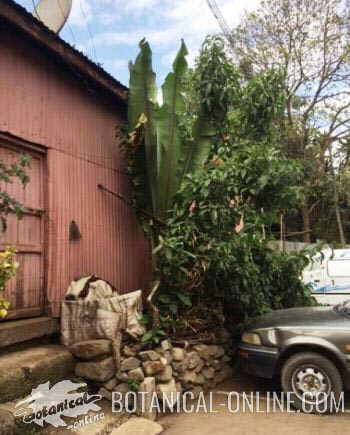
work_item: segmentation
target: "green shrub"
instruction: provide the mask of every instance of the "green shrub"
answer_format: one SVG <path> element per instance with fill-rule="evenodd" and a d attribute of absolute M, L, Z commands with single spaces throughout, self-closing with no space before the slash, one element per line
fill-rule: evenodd
<path fill-rule="evenodd" d="M 7 282 L 16 275 L 17 270 L 19 266 L 18 262 L 15 259 L 17 250 L 13 247 L 8 247 L 5 252 L 0 252 L 0 319 L 5 318 L 7 315 L 10 304 L 5 298 L 4 294 L 6 287 Z"/>

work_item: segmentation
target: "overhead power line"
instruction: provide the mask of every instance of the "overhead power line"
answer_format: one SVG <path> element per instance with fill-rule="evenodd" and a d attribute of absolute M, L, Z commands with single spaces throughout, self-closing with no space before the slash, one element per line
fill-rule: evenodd
<path fill-rule="evenodd" d="M 215 0 L 207 0 L 207 3 L 212 12 L 214 16 L 218 22 L 222 31 L 230 46 L 233 51 L 235 44 L 234 38 L 233 38 L 231 29 L 227 23 L 220 10 Z"/>
<path fill-rule="evenodd" d="M 87 15 L 84 9 L 82 2 L 82 0 L 79 0 L 80 8 L 83 15 L 84 19 L 89 35 L 91 45 L 95 62 L 98 62 L 97 53 L 96 47 L 94 42 L 94 38 L 89 24 Z"/>
<path fill-rule="evenodd" d="M 36 16 L 40 18 L 38 13 L 36 5 L 34 0 L 32 0 L 33 9 L 35 12 Z"/>
<path fill-rule="evenodd" d="M 67 26 L 70 32 L 74 46 L 76 46 L 76 41 L 74 33 L 72 28 L 68 20 L 67 22 Z M 65 17 L 65 15 L 61 4 L 61 0 L 58 0 L 59 7 L 61 11 L 63 17 Z"/>

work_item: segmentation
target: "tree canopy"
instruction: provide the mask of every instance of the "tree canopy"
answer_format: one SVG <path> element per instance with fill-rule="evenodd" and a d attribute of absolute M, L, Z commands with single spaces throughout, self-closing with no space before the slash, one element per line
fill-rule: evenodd
<path fill-rule="evenodd" d="M 247 15 L 233 32 L 234 42 L 234 59 L 240 66 L 241 71 L 248 77 L 263 71 L 268 71 L 272 68 L 282 68 L 285 72 L 283 83 L 285 95 L 285 115 L 279 130 L 279 144 L 286 157 L 298 159 L 304 165 L 304 175 L 302 181 L 305 197 L 301 210 L 304 226 L 304 241 L 310 241 L 312 230 L 310 220 L 311 213 L 320 205 L 320 198 L 327 198 L 329 203 L 335 205 L 335 212 L 339 211 L 337 202 L 339 187 L 334 174 L 338 169 L 339 158 L 347 158 L 348 150 L 343 143 L 348 143 L 350 132 L 350 9 L 347 1 L 341 0 L 264 0 L 256 11 Z M 338 159 L 332 158 L 332 152 L 338 152 Z M 342 229 L 340 224 L 339 229 L 340 234 Z"/>

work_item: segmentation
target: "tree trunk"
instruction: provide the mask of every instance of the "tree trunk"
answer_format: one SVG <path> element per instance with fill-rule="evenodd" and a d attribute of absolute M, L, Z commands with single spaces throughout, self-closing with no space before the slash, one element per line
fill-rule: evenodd
<path fill-rule="evenodd" d="M 303 242 L 306 243 L 311 243 L 311 226 L 309 209 L 307 204 L 306 204 L 301 208 L 303 223 Z"/>
<path fill-rule="evenodd" d="M 152 327 L 155 328 L 159 326 L 160 320 L 160 316 L 159 311 L 157 307 L 153 302 L 154 297 L 157 292 L 160 285 L 160 281 L 156 280 L 157 262 L 157 255 L 153 252 L 155 247 L 158 236 L 157 232 L 153 231 L 151 241 L 151 249 L 152 271 L 152 275 L 151 290 L 148 296 L 146 301 L 149 311 L 151 318 Z"/>
<path fill-rule="evenodd" d="M 338 191 L 335 183 L 334 185 L 334 201 L 335 211 L 338 229 L 340 242 L 343 248 L 346 246 L 346 242 L 345 238 L 343 225 L 340 211 L 339 206 L 339 198 Z"/>
<path fill-rule="evenodd" d="M 160 316 L 159 311 L 157 307 L 153 302 L 153 299 L 159 287 L 160 283 L 161 282 L 157 281 L 152 283 L 152 288 L 150 293 L 146 300 L 149 310 L 151 317 L 152 327 L 155 328 L 159 326 L 160 322 Z"/>
<path fill-rule="evenodd" d="M 285 249 L 285 241 L 284 224 L 283 213 L 281 213 L 280 216 L 280 249 L 283 253 Z"/>
<path fill-rule="evenodd" d="M 332 151 L 333 153 L 332 147 L 330 147 L 330 154 L 331 170 L 333 178 L 333 197 L 336 217 L 339 235 L 340 242 L 343 248 L 344 246 L 345 248 L 346 243 L 343 226 L 341 215 L 339 207 L 339 195 L 337 183 L 337 178 L 335 170 L 333 163 L 333 156 Z"/>

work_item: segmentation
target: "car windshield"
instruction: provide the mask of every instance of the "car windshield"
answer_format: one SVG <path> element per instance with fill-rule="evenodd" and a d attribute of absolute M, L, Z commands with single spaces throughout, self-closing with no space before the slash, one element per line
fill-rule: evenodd
<path fill-rule="evenodd" d="M 334 308 L 337 312 L 345 315 L 350 316 L 350 300 L 347 300 L 342 303 L 335 306 Z"/>

